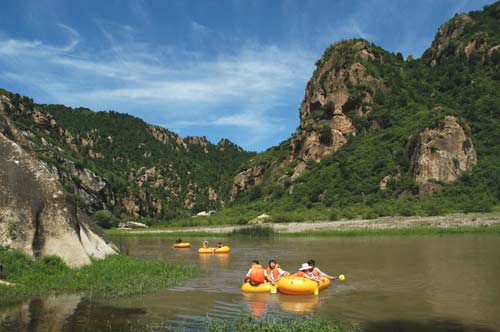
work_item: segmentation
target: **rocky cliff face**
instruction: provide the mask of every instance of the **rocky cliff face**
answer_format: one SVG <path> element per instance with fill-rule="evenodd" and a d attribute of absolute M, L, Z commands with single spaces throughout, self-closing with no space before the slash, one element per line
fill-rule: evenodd
<path fill-rule="evenodd" d="M 320 162 L 324 157 L 335 153 L 347 142 L 350 136 L 354 136 L 357 132 L 354 123 L 354 117 L 364 117 L 373 110 L 373 101 L 376 94 L 385 92 L 389 89 L 384 84 L 383 79 L 366 67 L 383 63 L 384 59 L 379 49 L 364 40 L 350 40 L 337 43 L 331 46 L 317 63 L 317 67 L 306 88 L 305 95 L 300 108 L 300 125 L 298 131 L 291 136 L 288 158 L 283 162 L 272 167 L 268 163 L 266 166 L 258 165 L 239 173 L 234 179 L 230 198 L 234 200 L 239 194 L 247 191 L 260 182 L 264 176 L 264 172 L 268 170 L 281 177 L 280 172 L 276 172 L 276 167 L 293 166 L 293 172 L 274 181 L 283 181 L 287 178 L 295 180 L 306 171 L 308 162 Z"/>
<path fill-rule="evenodd" d="M 451 183 L 457 180 L 462 176 L 464 172 L 471 170 L 473 166 L 477 163 L 477 156 L 474 146 L 470 137 L 454 116 L 445 116 L 443 128 L 431 129 L 427 129 L 420 134 L 419 140 L 411 162 L 412 166 L 412 171 L 419 186 L 421 194 L 428 195 L 441 190 L 443 185 Z"/>
<path fill-rule="evenodd" d="M 90 263 L 90 257 L 101 258 L 107 255 L 115 253 L 114 249 L 92 231 L 84 221 L 85 217 L 77 213 L 76 205 L 65 193 L 56 176 L 50 172 L 48 167 L 37 158 L 31 149 L 29 143 L 7 117 L 5 111 L 5 107 L 13 107 L 8 98 L 2 97 L 0 109 L 0 244 L 21 250 L 34 257 L 53 255 L 60 256 L 69 266 L 80 266 Z"/>
<path fill-rule="evenodd" d="M 230 194 L 230 199 L 232 200 L 236 199 L 239 194 L 247 191 L 254 186 L 258 184 L 262 181 L 264 175 L 267 168 L 266 165 L 258 165 L 237 174 L 233 180 L 233 185 Z"/>
<path fill-rule="evenodd" d="M 495 53 L 500 51 L 500 46 L 498 37 L 488 31 L 491 26 L 498 25 L 498 14 L 500 10 L 498 2 L 486 8 L 489 15 L 482 15 L 478 12 L 474 12 L 467 14 L 457 14 L 450 20 L 441 26 L 436 34 L 431 46 L 425 53 L 423 57 L 432 67 L 442 63 L 450 58 L 464 56 L 470 61 L 485 63 L 493 57 Z"/>
<path fill-rule="evenodd" d="M 375 76 L 367 70 L 366 65 L 370 63 L 380 64 L 383 60 L 373 46 L 367 42 L 362 40 L 339 42 L 327 50 L 319 62 L 311 80 L 307 84 L 305 96 L 300 109 L 300 128 L 292 137 L 291 144 L 291 159 L 299 161 L 295 170 L 295 176 L 300 175 L 305 168 L 304 164 L 310 161 L 319 162 L 323 157 L 334 153 L 346 143 L 349 136 L 357 134 L 353 122 L 352 116 L 365 116 L 373 110 L 373 98 L 377 92 L 387 90 L 381 78 Z"/>

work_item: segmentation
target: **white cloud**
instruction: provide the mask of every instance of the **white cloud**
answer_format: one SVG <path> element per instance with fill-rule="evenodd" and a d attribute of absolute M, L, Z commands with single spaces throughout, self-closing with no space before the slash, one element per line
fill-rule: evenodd
<path fill-rule="evenodd" d="M 233 54 L 221 53 L 209 59 L 200 59 L 200 55 L 170 46 L 157 46 L 135 40 L 121 40 L 102 25 L 101 30 L 109 44 L 106 48 L 92 52 L 83 50 L 85 45 L 81 45 L 79 34 L 70 27 L 60 25 L 71 37 L 67 43 L 61 46 L 48 44 L 38 40 L 7 39 L 0 41 L 0 68 L 3 72 L 3 80 L 16 81 L 44 93 L 48 102 L 63 103 L 74 106 L 86 106 L 96 109 L 114 109 L 139 115 L 138 111 L 144 112 L 145 117 L 160 123 L 167 119 L 170 125 L 181 127 L 212 126 L 243 127 L 254 133 L 252 140 L 266 140 L 267 136 L 283 128 L 274 118 L 274 108 L 287 102 L 289 91 L 298 88 L 302 90 L 306 80 L 312 73 L 315 56 L 298 48 L 286 49 L 271 45 L 247 44 Z"/>
<path fill-rule="evenodd" d="M 191 24 L 191 29 L 192 27 L 193 32 L 200 33 L 208 33 L 212 32 L 212 30 L 206 26 L 197 22 L 194 22 L 194 20 Z"/>

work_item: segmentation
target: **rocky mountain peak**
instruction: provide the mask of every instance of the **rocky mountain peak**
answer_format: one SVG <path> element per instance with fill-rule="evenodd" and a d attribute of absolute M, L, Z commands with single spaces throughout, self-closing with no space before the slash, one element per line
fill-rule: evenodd
<path fill-rule="evenodd" d="M 336 43 L 328 48 L 321 59 L 316 63 L 317 67 L 306 88 L 305 96 L 300 108 L 300 128 L 292 137 L 291 144 L 291 160 L 298 160 L 293 177 L 299 176 L 306 169 L 305 164 L 310 161 L 320 162 L 323 157 L 334 153 L 346 143 L 350 135 L 356 135 L 356 130 L 352 118 L 365 116 L 373 110 L 373 99 L 378 92 L 387 90 L 382 78 L 371 69 L 384 62 L 384 53 L 380 49 L 364 40 L 347 40 Z"/>
<path fill-rule="evenodd" d="M 484 11 L 480 12 L 472 12 L 468 14 L 457 14 L 451 19 L 440 27 L 434 39 L 430 48 L 424 53 L 423 57 L 432 67 L 454 56 L 464 56 L 471 61 L 476 55 L 482 64 L 495 53 L 500 50 L 500 46 L 496 31 L 500 14 L 500 1 L 485 7 Z"/>

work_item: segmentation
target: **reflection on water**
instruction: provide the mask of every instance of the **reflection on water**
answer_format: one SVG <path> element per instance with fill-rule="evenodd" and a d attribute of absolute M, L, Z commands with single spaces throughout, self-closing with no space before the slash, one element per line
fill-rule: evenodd
<path fill-rule="evenodd" d="M 205 268 L 210 268 L 214 267 L 221 268 L 226 268 L 229 266 L 230 258 L 230 254 L 198 254 L 199 260 L 200 265 L 204 267 Z"/>
<path fill-rule="evenodd" d="M 369 331 L 496 331 L 500 325 L 500 266 L 499 235 L 458 235 L 449 236 L 334 238 L 284 238 L 265 241 L 238 239 L 229 244 L 233 251 L 228 255 L 199 255 L 196 248 L 177 250 L 171 248 L 172 239 L 152 238 L 123 238 L 115 241 L 133 256 L 196 264 L 203 267 L 203 275 L 168 289 L 159 289 L 145 295 L 114 299 L 87 298 L 71 295 L 32 300 L 19 306 L 0 309 L 0 331 L 40 332 L 129 331 L 136 326 L 166 327 L 158 330 L 169 330 L 184 327 L 196 331 L 208 317 L 229 320 L 249 312 L 255 317 L 312 313 L 324 318 L 350 322 L 359 322 Z M 284 269 L 293 271 L 310 258 L 315 259 L 321 269 L 330 274 L 347 274 L 348 280 L 342 283 L 336 282 L 318 296 L 288 296 L 280 294 L 241 294 L 240 287 L 245 274 L 254 258 L 266 263 L 271 258 L 276 258 Z M 199 239 L 184 239 L 196 244 Z"/>
<path fill-rule="evenodd" d="M 304 296 L 280 296 L 280 306 L 282 310 L 292 313 L 298 314 L 302 314 L 311 313 L 315 310 L 318 305 L 319 301 L 319 296 L 309 295 Z"/>
<path fill-rule="evenodd" d="M 0 316 L 0 331 L 33 332 L 57 332 L 70 331 L 74 332 L 93 331 L 130 331 L 134 326 L 134 321 L 145 314 L 145 310 L 137 308 L 120 308 L 93 302 L 88 299 L 75 295 L 61 295 L 59 296 L 50 296 L 46 298 L 35 298 L 15 308 L 9 310 Z M 143 324 L 137 324 L 138 327 Z"/>

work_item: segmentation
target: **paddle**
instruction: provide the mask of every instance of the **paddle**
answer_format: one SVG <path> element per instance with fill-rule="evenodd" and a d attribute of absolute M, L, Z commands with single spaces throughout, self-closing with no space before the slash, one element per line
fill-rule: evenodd
<path fill-rule="evenodd" d="M 277 289 L 276 285 L 271 285 L 270 292 L 271 294 L 275 294 L 277 293 Z"/>

